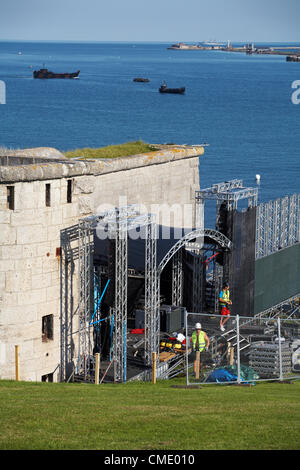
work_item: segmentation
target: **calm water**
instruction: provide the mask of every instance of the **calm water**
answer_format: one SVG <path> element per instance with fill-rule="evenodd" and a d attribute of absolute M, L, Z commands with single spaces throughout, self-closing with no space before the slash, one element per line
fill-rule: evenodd
<path fill-rule="evenodd" d="M 255 185 L 255 174 L 261 174 L 260 200 L 268 200 L 300 191 L 300 105 L 293 105 L 291 101 L 292 90 L 291 85 L 294 80 L 300 80 L 300 63 L 288 63 L 281 56 L 247 56 L 243 54 L 205 51 L 167 51 L 167 44 L 127 44 L 99 43 L 95 44 L 49 43 L 0 43 L 0 79 L 6 82 L 6 105 L 0 105 L 0 146 L 19 147 L 51 146 L 63 150 L 87 146 L 94 147 L 141 139 L 153 143 L 197 144 L 206 142 L 210 144 L 201 160 L 201 186 L 206 187 L 214 183 L 239 177 L 248 185 Z M 79 80 L 33 80 L 32 70 L 41 68 L 44 62 L 49 70 L 57 72 L 71 72 L 81 69 Z M 171 87 L 186 86 L 186 95 L 160 95 L 157 90 L 163 79 Z M 136 76 L 142 76 L 150 78 L 149 84 L 135 83 L 131 80 Z"/>

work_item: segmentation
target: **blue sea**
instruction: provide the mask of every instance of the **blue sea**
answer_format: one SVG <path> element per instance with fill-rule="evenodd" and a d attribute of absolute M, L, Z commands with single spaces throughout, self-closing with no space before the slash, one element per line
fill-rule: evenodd
<path fill-rule="evenodd" d="M 0 106 L 0 145 L 11 148 L 54 147 L 62 151 L 82 147 L 96 147 L 142 139 L 150 143 L 209 144 L 200 164 L 200 182 L 202 188 L 221 181 L 237 178 L 243 179 L 245 185 L 256 186 L 255 175 L 261 174 L 260 201 L 270 200 L 300 191 L 300 105 L 292 104 L 292 83 L 300 78 L 300 63 L 287 63 L 284 56 L 248 56 L 244 54 L 215 51 L 175 51 L 166 49 L 171 44 L 147 43 L 69 43 L 47 42 L 0 42 L 0 79 L 6 83 L 6 104 Z M 80 69 L 79 80 L 33 80 L 33 72 L 44 65 L 50 70 L 56 72 L 73 72 Z M 157 90 L 164 79 L 169 87 L 186 86 L 186 95 L 162 95 Z M 150 78 L 150 83 L 133 83 L 135 76 Z"/>

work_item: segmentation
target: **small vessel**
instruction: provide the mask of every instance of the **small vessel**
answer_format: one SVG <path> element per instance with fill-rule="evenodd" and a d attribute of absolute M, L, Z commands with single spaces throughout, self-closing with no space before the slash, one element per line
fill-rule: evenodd
<path fill-rule="evenodd" d="M 78 78 L 78 76 L 80 72 L 80 69 L 76 72 L 72 73 L 56 73 L 52 72 L 45 68 L 33 72 L 33 76 L 36 80 L 36 78 L 41 79 L 50 79 L 54 78 L 61 79 L 71 79 Z"/>
<path fill-rule="evenodd" d="M 147 83 L 151 81 L 147 78 L 137 77 L 132 80 L 135 82 L 140 82 Z"/>
<path fill-rule="evenodd" d="M 185 92 L 185 87 L 175 88 L 168 88 L 166 83 L 164 81 L 163 84 L 160 86 L 159 91 L 161 93 L 181 94 L 184 94 Z"/>
<path fill-rule="evenodd" d="M 291 56 L 286 56 L 286 61 L 289 62 L 300 62 L 300 55 L 289 55 Z"/>

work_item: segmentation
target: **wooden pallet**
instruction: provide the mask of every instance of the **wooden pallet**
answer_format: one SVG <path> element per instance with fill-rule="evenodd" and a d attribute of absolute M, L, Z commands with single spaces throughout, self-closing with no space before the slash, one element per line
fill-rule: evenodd
<path fill-rule="evenodd" d="M 176 353 L 170 352 L 164 352 L 160 353 L 159 357 L 159 361 L 161 362 L 165 362 L 170 359 L 176 356 Z"/>

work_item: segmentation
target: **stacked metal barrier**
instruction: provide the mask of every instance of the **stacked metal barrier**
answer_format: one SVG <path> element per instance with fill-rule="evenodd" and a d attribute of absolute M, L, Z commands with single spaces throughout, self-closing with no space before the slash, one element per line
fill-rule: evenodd
<path fill-rule="evenodd" d="M 278 343 L 271 343 L 264 342 L 260 343 L 253 343 L 250 348 L 249 357 L 249 365 L 263 378 L 279 378 L 282 374 L 285 375 L 292 373 L 292 352 L 289 344 L 282 343 L 280 347 Z"/>
<path fill-rule="evenodd" d="M 226 331 L 222 332 L 219 327 L 220 315 L 186 312 L 186 343 L 191 348 L 191 338 L 197 322 L 201 324 L 202 331 L 206 333 L 210 341 L 209 347 L 200 352 L 200 365 L 195 364 L 195 354 L 191 351 L 186 357 L 187 385 L 206 383 L 245 383 L 253 383 L 259 381 L 278 381 L 300 379 L 300 339 L 297 325 L 300 321 L 298 314 L 294 313 L 293 319 L 286 320 L 279 317 L 275 320 L 268 318 L 260 319 L 251 317 L 231 316 L 225 327 Z M 195 365 L 199 368 L 196 376 Z M 268 330 L 272 325 L 272 332 Z"/>

